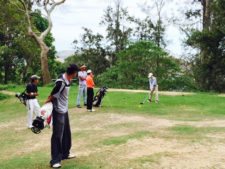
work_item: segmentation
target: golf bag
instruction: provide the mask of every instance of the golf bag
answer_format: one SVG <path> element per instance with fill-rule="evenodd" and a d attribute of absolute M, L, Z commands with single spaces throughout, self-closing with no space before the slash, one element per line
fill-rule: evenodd
<path fill-rule="evenodd" d="M 25 92 L 25 91 L 21 93 L 16 93 L 15 97 L 17 97 L 20 101 L 20 102 L 26 106 L 26 101 L 27 103 L 28 98 L 27 94 Z"/>
<path fill-rule="evenodd" d="M 100 88 L 94 97 L 93 104 L 94 107 L 100 107 L 102 103 L 102 101 L 104 97 L 106 94 L 108 88 L 107 87 L 104 87 Z"/>
<path fill-rule="evenodd" d="M 45 127 L 50 126 L 52 119 L 53 104 L 51 102 L 46 104 L 45 104 L 41 107 L 40 112 L 40 116 L 33 120 L 33 124 L 32 122 L 33 127 L 31 129 L 33 133 L 37 134 L 41 133 L 41 129 L 42 131 Z"/>

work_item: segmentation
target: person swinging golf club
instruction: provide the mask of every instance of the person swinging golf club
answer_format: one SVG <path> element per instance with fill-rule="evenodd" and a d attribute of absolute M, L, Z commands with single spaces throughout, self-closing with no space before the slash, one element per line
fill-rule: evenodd
<path fill-rule="evenodd" d="M 155 101 L 157 104 L 159 100 L 158 97 L 158 88 L 157 81 L 156 77 L 153 76 L 153 73 L 149 73 L 148 77 L 149 79 L 149 90 L 150 88 L 149 97 L 149 102 L 151 103 L 153 98 L 154 92 L 156 93 L 155 96 Z"/>
<path fill-rule="evenodd" d="M 71 137 L 71 133 L 69 120 L 68 111 L 68 100 L 70 85 L 73 79 L 77 76 L 77 71 L 78 73 L 79 69 L 74 63 L 67 68 L 66 74 L 65 72 L 61 77 L 56 80 L 55 86 L 52 91 L 46 102 L 46 103 L 51 102 L 53 103 L 53 110 L 52 114 L 53 122 L 53 131 L 51 141 L 51 159 L 50 163 L 52 168 L 60 168 L 61 166 L 61 160 L 75 158 L 75 155 L 71 154 L 70 150 L 72 145 Z"/>
<path fill-rule="evenodd" d="M 28 113 L 28 127 L 30 130 L 33 126 L 32 127 L 33 117 L 34 112 L 36 117 L 39 116 L 40 106 L 36 97 L 38 96 L 38 90 L 37 86 L 39 82 L 40 77 L 36 75 L 32 75 L 30 79 L 32 81 L 28 84 L 27 84 L 25 92 L 27 96 L 26 107 L 27 105 Z"/>

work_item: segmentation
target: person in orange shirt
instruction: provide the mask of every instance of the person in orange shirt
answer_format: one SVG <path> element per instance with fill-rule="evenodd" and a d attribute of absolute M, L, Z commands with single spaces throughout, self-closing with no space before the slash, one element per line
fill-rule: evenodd
<path fill-rule="evenodd" d="M 91 70 L 88 70 L 87 73 L 86 83 L 87 85 L 87 109 L 89 112 L 93 112 L 96 111 L 92 108 L 93 104 L 94 92 L 94 88 L 95 84 L 93 79 L 94 77 L 94 76 Z"/>

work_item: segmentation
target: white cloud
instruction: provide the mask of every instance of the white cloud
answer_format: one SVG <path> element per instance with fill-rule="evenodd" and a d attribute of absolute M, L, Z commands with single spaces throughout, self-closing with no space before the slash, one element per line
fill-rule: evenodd
<path fill-rule="evenodd" d="M 53 28 L 52 32 L 55 38 L 55 43 L 57 51 L 65 50 L 69 50 L 73 49 L 72 43 L 75 39 L 79 38 L 82 31 L 82 27 L 86 27 L 91 29 L 95 32 L 103 33 L 104 28 L 99 25 L 102 16 L 104 11 L 109 4 L 112 4 L 113 0 L 67 0 L 64 4 L 57 8 L 53 13 L 52 20 L 53 18 Z M 166 37 L 169 42 L 167 49 L 174 55 L 181 55 L 183 50 L 181 44 L 181 34 L 179 30 L 175 25 L 170 25 L 166 33 Z M 145 15 L 138 6 L 138 4 L 143 4 L 146 0 L 123 0 L 123 5 L 128 8 L 131 15 L 138 17 L 142 17 Z M 183 1 L 174 0 L 170 0 L 171 2 L 167 4 L 164 13 L 167 17 L 179 15 L 179 11 L 177 3 Z"/>

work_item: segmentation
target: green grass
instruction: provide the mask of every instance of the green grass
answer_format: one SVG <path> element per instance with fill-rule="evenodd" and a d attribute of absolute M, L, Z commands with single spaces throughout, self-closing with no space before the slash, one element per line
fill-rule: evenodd
<path fill-rule="evenodd" d="M 0 162 L 1 168 L 2 169 L 15 169 L 13 168 L 20 169 L 46 169 L 50 168 L 49 162 L 48 160 L 49 158 L 47 154 L 42 152 L 35 152 L 33 153 L 27 154 L 23 156 L 17 156 L 9 160 L 3 161 Z M 90 169 L 94 168 L 90 165 L 92 164 L 87 164 L 87 161 L 84 159 L 77 158 L 76 163 L 69 161 L 67 161 L 63 162 L 63 169 Z"/>
<path fill-rule="evenodd" d="M 102 108 L 103 112 L 114 111 L 118 113 L 143 113 L 148 115 L 161 116 L 165 116 L 166 118 L 170 118 L 180 120 L 201 120 L 205 118 L 225 118 L 225 106 L 224 101 L 225 103 L 225 97 L 218 97 L 218 95 L 213 93 L 196 93 L 195 95 L 179 96 L 160 96 L 160 103 L 156 104 L 154 103 L 150 105 L 147 101 L 144 105 L 140 105 L 140 103 L 146 95 L 142 93 L 129 93 L 123 92 L 122 94 L 119 92 L 112 92 L 107 94 L 103 101 L 103 106 Z M 40 92 L 39 100 L 42 105 L 46 99 L 53 88 L 49 86 L 50 87 L 39 87 L 39 94 Z M 76 102 L 77 90 L 77 86 L 72 86 L 70 93 L 69 107 L 71 108 L 75 107 Z M 24 87 L 20 86 L 16 88 L 10 88 L 10 91 L 17 92 L 22 92 L 24 89 Z"/>
<path fill-rule="evenodd" d="M 214 93 L 196 93 L 195 95 L 183 96 L 160 96 L 160 104 L 151 103 L 153 104 L 146 103 L 140 106 L 140 103 L 146 95 L 142 93 L 110 92 L 105 97 L 103 101 L 103 107 L 95 113 L 76 113 L 76 109 L 72 109 L 71 119 L 73 134 L 74 145 L 78 151 L 83 152 L 76 160 L 68 161 L 63 162 L 63 169 L 96 169 L 100 168 L 112 169 L 116 168 L 120 169 L 129 168 L 138 168 L 146 163 L 160 163 L 160 159 L 169 156 L 174 156 L 169 152 L 162 152 L 139 158 L 132 160 L 120 160 L 123 153 L 127 151 L 125 146 L 132 141 L 138 141 L 143 142 L 144 138 L 170 141 L 175 139 L 181 142 L 185 140 L 196 141 L 207 138 L 207 134 L 219 134 L 225 132 L 225 127 L 198 127 L 185 124 L 185 121 L 198 122 L 198 121 L 219 119 L 224 121 L 225 117 L 225 97 L 219 97 Z M 51 130 L 46 130 L 42 135 L 35 135 L 26 129 L 25 124 L 27 109 L 21 104 L 17 98 L 0 93 L 0 143 L 1 147 L 0 156 L 0 168 L 5 169 L 47 169 L 50 157 L 50 146 L 44 146 L 28 152 L 21 153 L 24 147 L 29 148 L 27 145 L 31 146 L 42 139 L 43 135 L 47 136 L 46 143 L 50 143 Z M 158 128 L 154 130 L 146 128 L 148 124 L 134 121 L 130 122 L 121 120 L 119 123 L 114 123 L 114 116 L 110 117 L 112 113 L 122 117 L 127 116 L 131 117 L 133 116 L 150 117 L 182 122 L 183 125 L 176 125 L 166 128 Z M 39 100 L 41 105 L 44 103 L 52 89 L 51 85 L 46 87 L 39 87 Z M 77 86 L 72 86 L 70 92 L 69 107 L 72 108 L 76 107 Z M 22 92 L 25 88 L 22 86 L 3 88 L 13 92 Z M 110 122 L 108 124 L 100 119 L 104 117 L 107 122 L 107 116 Z M 123 134 L 114 135 L 118 131 Z M 21 154 L 16 154 L 18 149 Z M 100 125 L 102 121 L 105 125 Z M 75 145 L 79 142 L 79 146 Z M 95 114 L 98 118 L 96 120 Z"/>
<path fill-rule="evenodd" d="M 8 99 L 10 97 L 8 95 L 0 93 L 0 101 L 3 100 Z"/>
<path fill-rule="evenodd" d="M 183 125 L 180 125 L 172 127 L 169 129 L 177 134 L 182 135 L 202 135 L 208 133 L 224 133 L 225 131 L 225 127 L 198 127 Z"/>
<path fill-rule="evenodd" d="M 197 93 L 196 95 L 184 96 L 160 96 L 160 104 L 152 104 L 146 103 L 143 105 L 139 104 L 146 95 L 147 94 L 127 93 L 112 92 L 107 95 L 104 101 L 104 109 L 107 113 L 107 110 L 112 109 L 120 113 L 143 113 L 148 115 L 161 116 L 174 119 L 175 118 L 178 120 L 201 120 L 207 118 L 225 118 L 225 110 L 224 112 L 225 104 L 224 105 L 225 97 L 218 97 L 217 94 Z"/>

